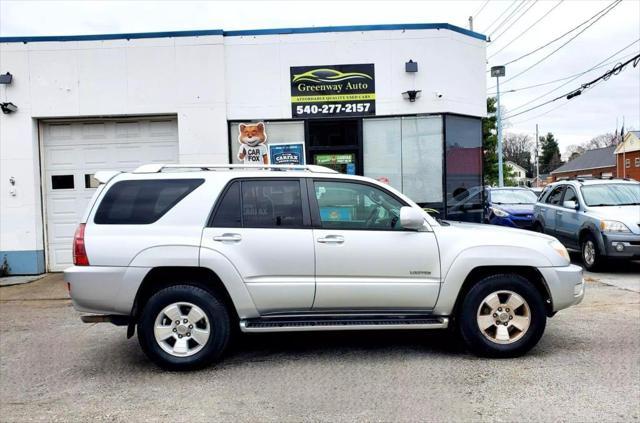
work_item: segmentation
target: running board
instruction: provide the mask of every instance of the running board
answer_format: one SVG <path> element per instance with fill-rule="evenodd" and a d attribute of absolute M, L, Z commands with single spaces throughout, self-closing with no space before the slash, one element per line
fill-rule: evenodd
<path fill-rule="evenodd" d="M 246 319 L 240 321 L 240 327 L 242 332 L 287 332 L 310 331 L 331 331 L 354 330 L 378 330 L 393 329 L 397 330 L 412 329 L 444 329 L 448 327 L 449 319 L 445 317 L 405 317 L 403 318 L 393 317 L 387 318 L 363 318 L 325 319 L 327 318 L 292 320 L 294 319 L 278 318 Z"/>

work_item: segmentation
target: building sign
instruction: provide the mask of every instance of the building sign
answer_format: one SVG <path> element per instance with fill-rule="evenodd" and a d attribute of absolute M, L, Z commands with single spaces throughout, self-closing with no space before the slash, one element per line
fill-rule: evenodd
<path fill-rule="evenodd" d="M 290 67 L 292 116 L 312 118 L 338 116 L 358 116 L 375 114 L 375 91 L 374 64 L 353 64 L 349 65 L 307 66 Z"/>
<path fill-rule="evenodd" d="M 305 165 L 304 143 L 295 143 L 293 144 L 269 144 L 270 160 L 270 164 L 280 165 L 278 164 L 287 165 Z"/>

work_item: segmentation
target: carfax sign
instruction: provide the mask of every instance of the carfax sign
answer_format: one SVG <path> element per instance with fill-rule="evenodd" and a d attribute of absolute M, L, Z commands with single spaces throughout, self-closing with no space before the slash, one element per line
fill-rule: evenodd
<path fill-rule="evenodd" d="M 310 118 L 340 116 L 358 116 L 375 114 L 375 91 L 374 64 L 351 64 L 347 65 L 311 66 L 290 67 L 292 116 Z"/>

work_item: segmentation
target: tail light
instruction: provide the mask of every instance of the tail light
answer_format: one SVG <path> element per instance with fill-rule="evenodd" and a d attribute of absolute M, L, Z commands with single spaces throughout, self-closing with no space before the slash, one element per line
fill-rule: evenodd
<path fill-rule="evenodd" d="M 73 246 L 73 259 L 74 265 L 79 266 L 89 266 L 89 261 L 86 253 L 84 237 L 85 229 L 85 223 L 81 223 L 76 230 L 74 237 Z"/>

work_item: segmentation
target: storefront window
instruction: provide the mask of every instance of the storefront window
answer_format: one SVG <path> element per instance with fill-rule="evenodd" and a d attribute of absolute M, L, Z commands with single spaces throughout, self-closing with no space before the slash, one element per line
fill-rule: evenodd
<path fill-rule="evenodd" d="M 402 192 L 416 202 L 430 206 L 443 201 L 442 186 L 442 157 L 443 153 L 442 132 L 442 116 L 420 116 L 416 117 L 402 117 Z"/>
<path fill-rule="evenodd" d="M 447 115 L 446 120 L 446 184 L 447 206 L 447 218 L 454 220 L 480 222 L 482 218 L 482 205 L 483 197 L 482 174 L 482 134 L 481 119 Z"/>
<path fill-rule="evenodd" d="M 402 164 L 401 131 L 401 118 L 379 118 L 377 119 L 365 119 L 363 122 L 363 146 L 364 176 L 370 177 L 377 180 L 382 181 L 401 191 L 402 191 L 402 175 L 401 168 Z"/>
<path fill-rule="evenodd" d="M 283 121 L 279 122 L 261 121 L 248 121 L 246 122 L 234 122 L 230 124 L 230 143 L 231 163 L 237 164 L 262 164 L 261 160 L 256 163 L 249 162 L 250 154 L 244 154 L 241 161 L 239 152 L 256 152 L 258 159 L 262 159 L 263 152 L 268 157 L 271 164 L 305 164 L 304 144 L 305 138 L 303 121 Z M 247 127 L 254 132 L 244 137 L 241 144 L 240 139 L 240 125 L 244 125 L 245 131 Z M 279 157 L 289 158 L 295 160 L 296 158 L 302 163 L 292 163 L 288 162 L 276 163 L 274 159 Z"/>

